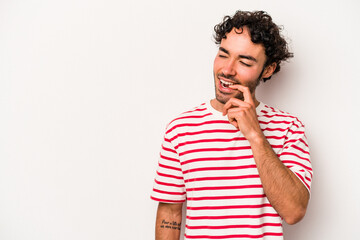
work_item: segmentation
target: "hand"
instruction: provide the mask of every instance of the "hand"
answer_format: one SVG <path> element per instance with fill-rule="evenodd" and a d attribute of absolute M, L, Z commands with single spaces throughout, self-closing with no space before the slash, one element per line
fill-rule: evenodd
<path fill-rule="evenodd" d="M 259 137 L 263 138 L 264 136 L 260 127 L 257 116 L 255 104 L 253 100 L 249 89 L 241 85 L 232 85 L 229 87 L 242 92 L 244 96 L 244 101 L 240 100 L 236 98 L 232 98 L 228 100 L 223 109 L 223 115 L 227 115 L 230 123 L 240 130 L 248 141 L 254 140 Z"/>

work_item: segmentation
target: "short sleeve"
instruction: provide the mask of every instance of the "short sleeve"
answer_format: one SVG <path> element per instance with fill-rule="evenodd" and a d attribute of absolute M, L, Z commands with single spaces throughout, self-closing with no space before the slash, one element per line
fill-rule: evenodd
<path fill-rule="evenodd" d="M 151 199 L 161 202 L 173 203 L 177 203 L 184 202 L 186 198 L 186 193 L 185 186 L 178 153 L 177 152 L 170 141 L 165 135 L 163 143 L 161 148 L 156 175 L 154 181 L 154 186 L 151 195 Z"/>
<path fill-rule="evenodd" d="M 309 148 L 306 136 L 305 135 L 305 127 L 299 122 L 297 122 L 292 125 L 288 131 L 284 145 L 283 149 L 279 157 L 282 162 L 301 180 L 309 191 L 310 193 L 311 184 L 313 173 L 310 158 Z"/>

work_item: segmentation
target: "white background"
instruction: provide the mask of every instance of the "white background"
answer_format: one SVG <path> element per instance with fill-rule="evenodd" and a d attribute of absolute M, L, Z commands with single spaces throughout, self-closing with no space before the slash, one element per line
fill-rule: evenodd
<path fill-rule="evenodd" d="M 306 217 L 299 224 L 285 227 L 286 240 L 320 240 L 357 239 L 360 212 L 359 163 L 359 73 L 359 40 L 360 6 L 357 0 L 328 1 L 189 1 L 130 1 L 126 3 L 116 0 L 87 1 L 75 0 L 52 1 L 46 0 L 0 0 L 0 240 L 38 240 L 153 239 L 156 204 L 149 199 L 163 132 L 166 125 L 174 116 L 213 97 L 212 65 L 216 50 L 212 37 L 213 26 L 222 20 L 224 15 L 232 14 L 237 10 L 266 10 L 272 15 L 275 22 L 284 26 L 284 35 L 288 38 L 295 57 L 272 79 L 258 88 L 258 98 L 268 104 L 296 115 L 305 123 L 310 144 L 314 171 L 311 200 Z"/>

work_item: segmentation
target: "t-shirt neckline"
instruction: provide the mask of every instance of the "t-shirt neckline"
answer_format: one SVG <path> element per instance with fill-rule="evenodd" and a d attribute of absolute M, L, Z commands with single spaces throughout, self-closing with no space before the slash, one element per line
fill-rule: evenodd
<path fill-rule="evenodd" d="M 227 115 L 223 116 L 222 112 L 218 111 L 212 107 L 211 102 L 210 104 L 211 100 L 210 100 L 206 102 L 205 105 L 209 112 L 210 112 L 215 116 L 222 117 L 227 119 Z M 256 107 L 256 111 L 258 116 L 261 115 L 261 111 L 265 108 L 265 104 L 264 103 L 260 101 L 258 106 Z"/>

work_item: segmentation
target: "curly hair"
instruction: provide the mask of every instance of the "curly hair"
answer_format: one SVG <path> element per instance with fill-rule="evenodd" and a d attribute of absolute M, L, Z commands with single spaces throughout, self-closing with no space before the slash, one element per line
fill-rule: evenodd
<path fill-rule="evenodd" d="M 222 22 L 218 24 L 214 27 L 215 34 L 214 35 L 215 43 L 220 44 L 222 39 L 226 39 L 226 34 L 230 32 L 233 28 L 240 29 L 240 34 L 243 30 L 243 27 L 247 27 L 250 33 L 251 39 L 253 43 L 257 44 L 261 44 L 264 46 L 267 59 L 264 67 L 265 67 L 275 62 L 277 65 L 274 73 L 280 72 L 280 63 L 292 57 L 293 57 L 293 53 L 289 52 L 286 40 L 279 34 L 282 29 L 282 27 L 276 25 L 272 20 L 271 16 L 266 13 L 267 12 L 261 11 L 250 12 L 248 11 L 237 11 L 233 17 L 229 16 L 225 16 Z M 262 80 L 264 81 L 269 80 L 271 76 Z"/>

